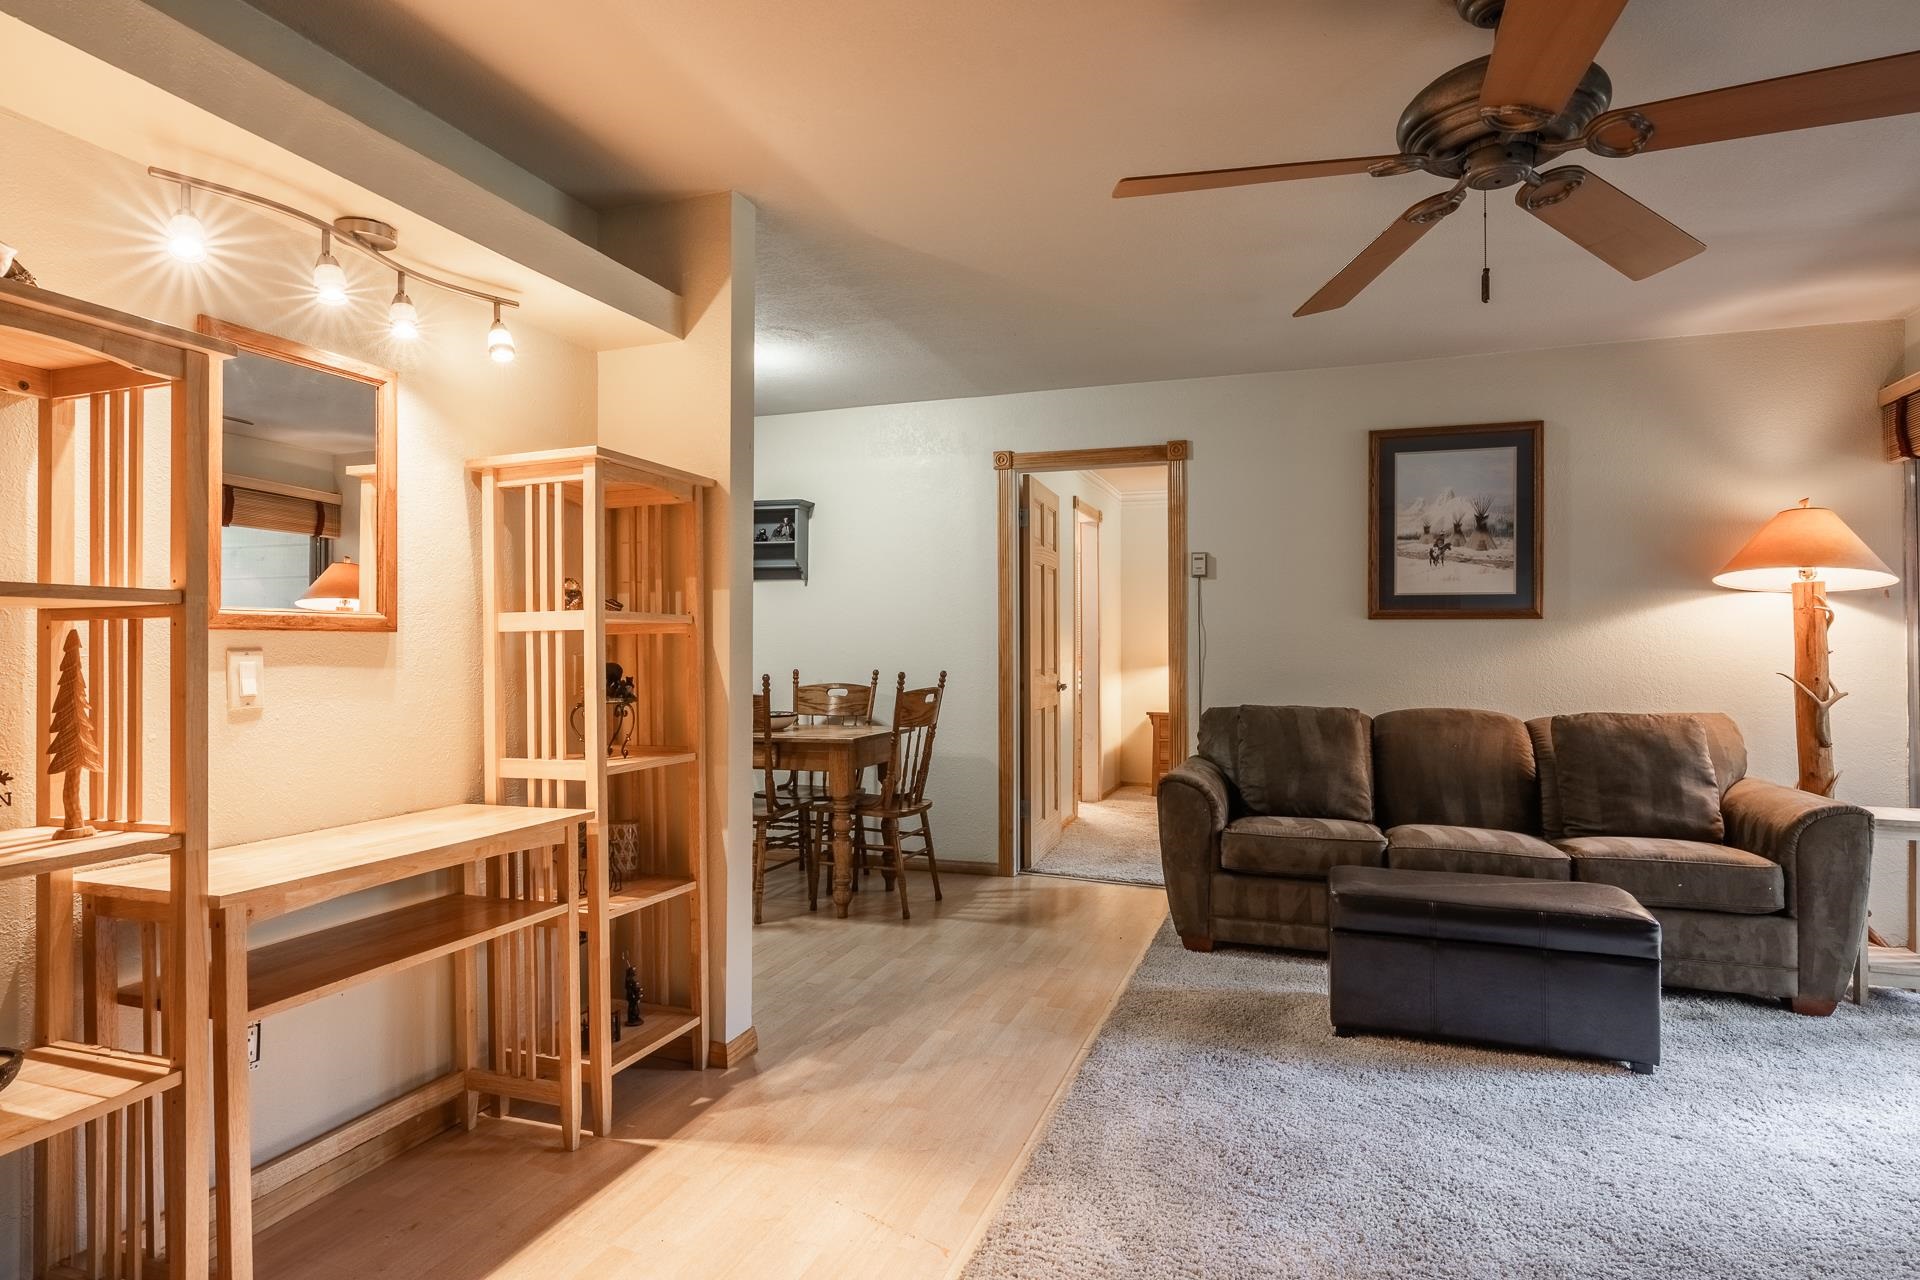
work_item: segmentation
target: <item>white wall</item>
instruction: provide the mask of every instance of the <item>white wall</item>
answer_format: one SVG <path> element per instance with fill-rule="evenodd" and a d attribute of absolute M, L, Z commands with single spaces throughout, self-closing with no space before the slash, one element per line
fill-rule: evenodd
<path fill-rule="evenodd" d="M 1190 546 L 1217 555 L 1217 577 L 1207 584 L 1208 703 L 1299 702 L 1354 705 L 1372 711 L 1415 705 L 1484 705 L 1527 715 L 1588 709 L 1705 708 L 1732 712 L 1748 734 L 1756 774 L 1790 781 L 1795 774 L 1789 687 L 1773 673 L 1788 665 L 1791 622 L 1784 597 L 1718 590 L 1708 579 L 1771 512 L 1807 494 L 1835 508 L 1890 562 L 1900 560 L 1900 472 L 1880 460 L 1875 391 L 1899 368 L 1906 337 L 1898 321 L 1414 363 L 1082 389 L 761 418 L 756 483 L 816 500 L 811 583 L 759 583 L 755 662 L 817 668 L 846 661 L 849 639 L 913 671 L 945 666 L 953 674 L 932 786 L 947 854 L 991 862 L 996 841 L 994 449 L 1041 450 L 1190 438 Z M 1542 621 L 1368 621 L 1364 601 L 1368 429 L 1534 419 L 1546 421 L 1546 619 Z M 1905 681 L 1898 592 L 1837 596 L 1833 675 L 1851 695 L 1835 708 L 1843 797 L 1871 803 L 1905 803 Z M 1904 920 L 1897 860 L 1888 852 L 1874 898 L 1883 921 Z"/>
<path fill-rule="evenodd" d="M 211 648 L 210 812 L 214 844 L 227 844 L 480 797 L 477 501 L 462 464 L 473 455 L 587 443 L 594 435 L 596 376 L 593 355 L 542 334 L 531 315 L 514 319 L 520 359 L 503 368 L 484 359 L 485 310 L 416 286 L 425 338 L 404 349 L 384 339 L 379 321 L 393 284 L 348 260 L 356 301 L 338 312 L 317 307 L 302 286 L 315 245 L 284 222 L 223 205 L 218 218 L 231 251 L 195 271 L 163 258 L 156 237 L 168 197 L 135 165 L 16 117 L 0 116 L 0 147 L 13 171 L 33 178 L 0 184 L 0 232 L 46 287 L 189 328 L 200 311 L 399 369 L 399 631 L 388 635 L 214 632 Z M 270 1157 L 448 1067 L 448 965 L 434 964 L 275 1017 L 266 1028 L 263 1065 L 253 1078 L 255 1159 Z M 32 1016 L 31 882 L 0 884 L 0 1043 L 18 1043 Z M 25 1231 L 30 1155 L 0 1159 L 0 1276 L 11 1275 Z M 20 776 L 0 826 L 32 821 L 32 723 L 12 718 L 0 725 L 0 768 Z M 223 652 L 230 647 L 265 649 L 267 704 L 258 712 L 230 714 L 225 709 Z M 16 692 L 29 687 L 33 659 L 29 628 L 17 615 L 0 615 L 0 682 Z M 32 403 L 0 396 L 0 458 L 32 458 Z M 31 576 L 33 526 L 18 515 L 0 524 L 0 576 Z M 0 510 L 29 511 L 30 467 L 0 466 Z M 336 903 L 336 915 L 360 915 L 394 901 L 381 895 Z"/>
<path fill-rule="evenodd" d="M 1121 561 L 1125 612 L 1120 634 L 1122 675 L 1123 781 L 1132 785 L 1148 785 L 1152 779 L 1152 734 L 1147 712 L 1169 710 L 1167 565 L 1169 551 L 1167 494 L 1161 493 L 1129 493 L 1125 502 Z"/>

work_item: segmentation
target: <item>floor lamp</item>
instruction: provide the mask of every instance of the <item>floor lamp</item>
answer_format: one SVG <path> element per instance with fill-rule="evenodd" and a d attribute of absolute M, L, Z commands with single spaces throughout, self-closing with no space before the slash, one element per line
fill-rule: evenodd
<path fill-rule="evenodd" d="M 1829 672 L 1828 633 L 1833 614 L 1826 601 L 1827 592 L 1882 588 L 1898 584 L 1899 578 L 1831 509 L 1810 507 L 1804 498 L 1798 506 L 1781 511 L 1768 521 L 1712 580 L 1719 586 L 1741 590 L 1792 591 L 1794 628 L 1794 672 L 1788 678 L 1795 687 L 1795 717 L 1800 789 L 1830 797 L 1836 784 L 1830 716 L 1832 706 L 1847 694 L 1833 686 Z"/>

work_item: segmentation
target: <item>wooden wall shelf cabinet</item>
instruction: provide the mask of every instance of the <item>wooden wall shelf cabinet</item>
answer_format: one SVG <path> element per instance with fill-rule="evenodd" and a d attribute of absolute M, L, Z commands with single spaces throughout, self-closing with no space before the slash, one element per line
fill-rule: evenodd
<path fill-rule="evenodd" d="M 759 579 L 795 579 L 804 582 L 808 575 L 810 518 L 815 505 L 812 501 L 796 499 L 770 499 L 754 501 L 754 578 Z"/>
<path fill-rule="evenodd" d="M 570 1010 L 578 1005 L 577 921 L 578 844 L 586 813 L 580 810 L 463 804 L 215 850 L 208 860 L 206 897 L 212 916 L 213 1130 L 218 1273 L 225 1280 L 251 1277 L 255 1200 L 292 1180 L 275 1161 L 268 1187 L 252 1167 L 246 1025 L 375 979 L 454 956 L 454 1070 L 378 1111 L 373 1125 L 363 1116 L 298 1150 L 308 1168 L 452 1100 L 464 1099 L 464 1123 L 473 1128 L 485 1096 L 504 1117 L 515 1099 L 557 1107 L 563 1146 L 572 1150 L 579 1142 L 579 1037 Z M 144 1018 L 164 1009 L 168 961 L 147 930 L 173 903 L 169 865 L 151 861 L 90 871 L 74 877 L 84 901 L 88 1024 L 109 1029 L 119 1006 L 140 1009 Z M 458 888 L 402 907 L 254 948 L 248 940 L 252 925 L 364 890 L 448 871 L 458 872 Z M 118 931 L 139 934 L 140 977 L 129 986 L 118 983 Z M 475 954 L 487 947 L 487 982 L 481 983 Z M 282 1200 L 276 1219 L 300 1206 Z"/>
<path fill-rule="evenodd" d="M 207 450 L 220 421 L 220 366 L 236 353 L 231 344 L 13 282 L 0 281 L 0 399 L 17 395 L 38 401 L 36 444 L 3 464 L 34 482 L 33 581 L 0 581 L 0 611 L 31 613 L 37 678 L 0 700 L 0 716 L 36 726 L 33 826 L 0 832 L 0 880 L 34 879 L 34 1024 L 21 1073 L 0 1096 L 0 1154 L 33 1148 L 35 1223 L 31 1262 L 33 1275 L 205 1277 L 209 1260 L 207 1177 L 209 1059 L 205 1035 L 189 1034 L 206 1015 Z M 149 922 L 152 946 L 185 958 L 166 975 L 164 1014 L 155 990 L 137 1050 L 112 1048 L 91 1021 L 74 1026 L 75 995 L 84 973 L 74 926 L 74 876 L 87 867 L 141 858 L 182 885 L 182 894 Z M 62 775 L 48 773 L 48 725 L 60 655 L 70 631 L 79 634 L 101 767 L 85 773 L 82 802 L 94 836 L 60 841 Z M 164 488 L 148 485 L 149 469 L 169 477 Z"/>
<path fill-rule="evenodd" d="M 709 480 L 605 449 L 589 447 L 476 459 L 467 464 L 481 494 L 485 796 L 489 802 L 576 806 L 589 811 L 586 898 L 580 913 L 586 944 L 587 1111 L 595 1133 L 611 1129 L 613 1076 L 626 1066 L 683 1041 L 695 1067 L 706 1065 L 706 740 L 704 521 Z M 613 1033 L 613 1014 L 625 1015 L 623 975 L 630 960 L 644 993 L 641 1025 Z M 629 695 L 609 696 L 610 663 L 634 683 Z M 611 874 L 615 833 L 628 836 L 620 876 Z"/>

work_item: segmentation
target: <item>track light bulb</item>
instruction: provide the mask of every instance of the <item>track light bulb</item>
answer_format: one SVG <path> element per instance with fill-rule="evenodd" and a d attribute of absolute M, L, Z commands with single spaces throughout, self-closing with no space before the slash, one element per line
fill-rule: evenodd
<path fill-rule="evenodd" d="M 166 228 L 167 247 L 172 256 L 183 263 L 198 263 L 206 259 L 206 236 L 204 227 L 191 208 L 191 188 L 183 186 L 181 206 L 169 221 Z"/>
<path fill-rule="evenodd" d="M 418 338 L 419 332 L 417 310 L 405 291 L 405 276 L 403 272 L 399 277 L 397 291 L 390 305 L 389 316 L 390 333 L 393 338 L 404 341 L 411 341 Z"/>
<path fill-rule="evenodd" d="M 343 306 L 348 300 L 346 274 L 337 259 L 330 252 L 331 235 L 323 232 L 320 253 L 314 265 L 312 278 L 317 301 L 328 306 Z"/>
<path fill-rule="evenodd" d="M 515 345 L 513 337 L 501 317 L 501 307 L 497 302 L 494 306 L 493 322 L 487 337 L 487 348 L 489 356 L 494 362 L 501 364 L 511 363 L 515 357 Z"/>

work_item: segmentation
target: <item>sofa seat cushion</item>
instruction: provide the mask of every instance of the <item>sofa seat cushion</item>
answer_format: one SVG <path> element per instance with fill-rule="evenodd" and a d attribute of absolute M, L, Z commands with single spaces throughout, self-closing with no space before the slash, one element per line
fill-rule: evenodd
<path fill-rule="evenodd" d="M 1645 906 L 1749 914 L 1769 914 L 1785 909 L 1785 878 L 1780 865 L 1753 853 L 1723 845 L 1675 839 L 1607 836 L 1572 838 L 1558 844 L 1572 857 L 1574 878 L 1583 882 L 1614 885 L 1629 892 Z"/>
<path fill-rule="evenodd" d="M 1518 832 L 1488 828 L 1419 824 L 1405 824 L 1390 828 L 1387 833 L 1386 865 L 1393 868 L 1427 871 L 1442 871 L 1559 880 L 1571 880 L 1571 860 L 1568 855 L 1539 838 Z"/>
<path fill-rule="evenodd" d="M 1221 837 L 1221 864 L 1227 870 L 1246 874 L 1323 879 L 1331 867 L 1338 865 L 1381 866 L 1387 842 L 1385 836 L 1373 825 L 1352 820 L 1266 816 L 1250 816 L 1231 822 Z"/>

